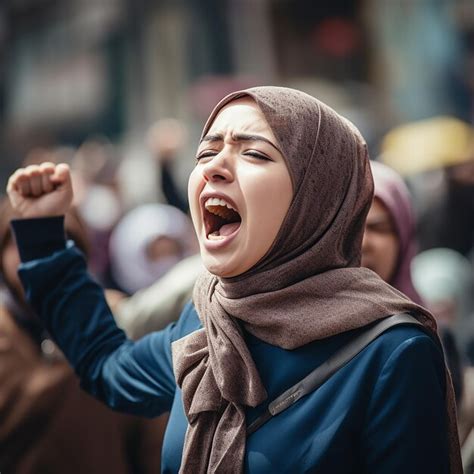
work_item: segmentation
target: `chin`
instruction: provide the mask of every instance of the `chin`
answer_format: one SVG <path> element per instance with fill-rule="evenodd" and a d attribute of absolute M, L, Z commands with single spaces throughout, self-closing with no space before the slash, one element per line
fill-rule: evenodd
<path fill-rule="evenodd" d="M 201 253 L 201 256 L 203 264 L 209 273 L 219 277 L 227 277 L 228 269 L 226 264 L 217 260 L 211 256 Z"/>
<path fill-rule="evenodd" d="M 243 272 L 236 272 L 219 265 L 211 265 L 207 266 L 205 265 L 209 273 L 221 278 L 230 278 L 238 275 Z"/>
<path fill-rule="evenodd" d="M 230 278 L 238 275 L 244 272 L 230 262 L 226 261 L 226 262 L 221 261 L 209 255 L 201 254 L 202 261 L 204 265 L 208 272 L 218 277 L 225 278 Z"/>

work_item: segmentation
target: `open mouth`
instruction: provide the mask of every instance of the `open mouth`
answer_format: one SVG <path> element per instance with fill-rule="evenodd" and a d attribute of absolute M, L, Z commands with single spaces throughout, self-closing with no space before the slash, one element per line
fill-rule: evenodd
<path fill-rule="evenodd" d="M 221 198 L 211 197 L 206 200 L 204 204 L 204 221 L 206 232 L 206 237 L 210 240 L 220 240 L 231 235 L 238 230 L 241 224 L 241 217 L 235 208 L 223 199 Z"/>

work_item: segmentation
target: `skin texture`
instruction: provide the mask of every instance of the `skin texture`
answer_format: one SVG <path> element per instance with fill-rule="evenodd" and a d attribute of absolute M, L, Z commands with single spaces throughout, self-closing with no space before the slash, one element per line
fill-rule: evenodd
<path fill-rule="evenodd" d="M 269 250 L 279 230 L 291 202 L 293 193 L 291 179 L 283 155 L 278 149 L 277 141 L 263 115 L 252 99 L 244 98 L 233 101 L 221 110 L 198 148 L 196 165 L 189 179 L 188 192 L 192 218 L 199 243 L 203 262 L 208 271 L 220 277 L 232 277 L 244 273 L 256 264 Z M 242 221 L 236 236 L 227 243 L 218 248 L 212 248 L 207 237 L 204 219 L 204 211 L 200 201 L 201 193 L 214 193 L 231 199 L 236 206 Z M 235 139 L 242 134 L 262 137 L 268 141 Z"/>
<path fill-rule="evenodd" d="M 366 267 L 376 272 L 386 282 L 391 283 L 397 265 L 399 253 L 399 240 L 397 236 L 392 218 L 387 208 L 379 199 L 375 198 L 367 216 L 366 225 L 362 247 L 362 266 Z"/>

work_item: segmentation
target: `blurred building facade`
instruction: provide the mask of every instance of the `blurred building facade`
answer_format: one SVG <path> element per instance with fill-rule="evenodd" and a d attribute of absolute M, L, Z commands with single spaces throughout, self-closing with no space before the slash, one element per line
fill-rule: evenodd
<path fill-rule="evenodd" d="M 185 120 L 196 137 L 209 110 L 221 96 L 236 88 L 262 84 L 288 85 L 300 88 L 322 99 L 353 120 L 375 150 L 379 135 L 396 123 L 440 113 L 450 113 L 472 121 L 474 44 L 474 6 L 467 0 L 426 0 L 422 2 L 402 0 L 336 0 L 325 2 L 306 0 L 4 0 L 0 8 L 0 109 L 1 137 L 0 181 L 3 186 L 9 173 L 20 163 L 28 149 L 37 145 L 79 144 L 91 134 L 103 134 L 115 142 L 126 144 L 131 152 L 143 145 L 143 131 L 156 119 L 172 116 Z M 182 166 L 182 177 L 193 163 L 191 159 Z M 191 155 L 196 141 L 191 140 Z"/>

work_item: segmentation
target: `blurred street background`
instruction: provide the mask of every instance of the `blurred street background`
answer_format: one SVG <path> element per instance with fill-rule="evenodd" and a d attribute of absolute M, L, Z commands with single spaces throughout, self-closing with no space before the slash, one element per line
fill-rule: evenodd
<path fill-rule="evenodd" d="M 177 319 L 202 268 L 188 212 L 186 187 L 202 127 L 213 106 L 229 92 L 257 85 L 277 85 L 300 89 L 325 102 L 357 125 L 367 142 L 371 158 L 396 170 L 379 170 L 375 199 L 367 221 L 361 262 L 397 288 L 428 307 L 436 317 L 455 386 L 465 473 L 474 471 L 474 0 L 0 0 L 0 338 L 16 341 L 0 354 L 0 388 L 0 446 L 0 470 L 11 472 L 44 472 L 71 471 L 70 458 L 64 455 L 65 468 L 52 469 L 50 454 L 73 433 L 83 440 L 90 439 L 90 427 L 85 423 L 86 435 L 71 421 L 45 434 L 39 433 L 46 425 L 34 418 L 36 412 L 63 419 L 56 399 L 70 399 L 70 412 L 93 423 L 100 441 L 77 449 L 82 462 L 74 472 L 93 472 L 84 467 L 104 438 L 114 438 L 98 429 L 105 428 L 139 448 L 135 438 L 115 428 L 114 419 L 103 423 L 87 400 L 80 410 L 75 400 L 77 387 L 64 397 L 64 385 L 73 375 L 24 299 L 17 273 L 19 258 L 8 226 L 12 213 L 4 193 L 8 177 L 17 167 L 49 161 L 71 164 L 76 205 L 66 220 L 66 230 L 87 256 L 90 271 L 108 291 L 106 295 L 117 322 L 134 340 Z M 148 472 L 157 472 L 165 419 L 152 429 L 140 424 L 140 429 L 156 437 L 143 445 L 152 446 Z M 35 369 L 47 372 L 49 405 L 29 387 Z M 119 472 L 118 468 L 105 463 L 102 472 Z M 51 374 L 59 363 L 66 375 Z M 24 410 L 20 399 L 27 399 L 31 411 Z M 31 360 L 24 357 L 24 346 L 31 349 Z M 388 264 L 386 255 L 396 255 Z"/>
<path fill-rule="evenodd" d="M 31 150 L 38 147 L 69 147 L 64 152 L 71 151 L 92 137 L 100 137 L 114 145 L 120 159 L 134 159 L 137 165 L 136 182 L 127 189 L 132 200 L 148 201 L 156 191 L 147 169 L 146 129 L 160 118 L 173 117 L 183 121 L 190 133 L 179 157 L 177 171 L 179 185 L 184 188 L 200 129 L 211 107 L 228 91 L 259 84 L 285 85 L 302 89 L 326 102 L 355 123 L 368 141 L 373 158 L 378 154 L 381 138 L 387 130 L 400 123 L 447 114 L 472 123 L 474 112 L 474 2 L 466 0 L 161 0 L 2 0 L 0 7 L 0 182 L 3 189 L 8 174 L 22 162 Z"/>

